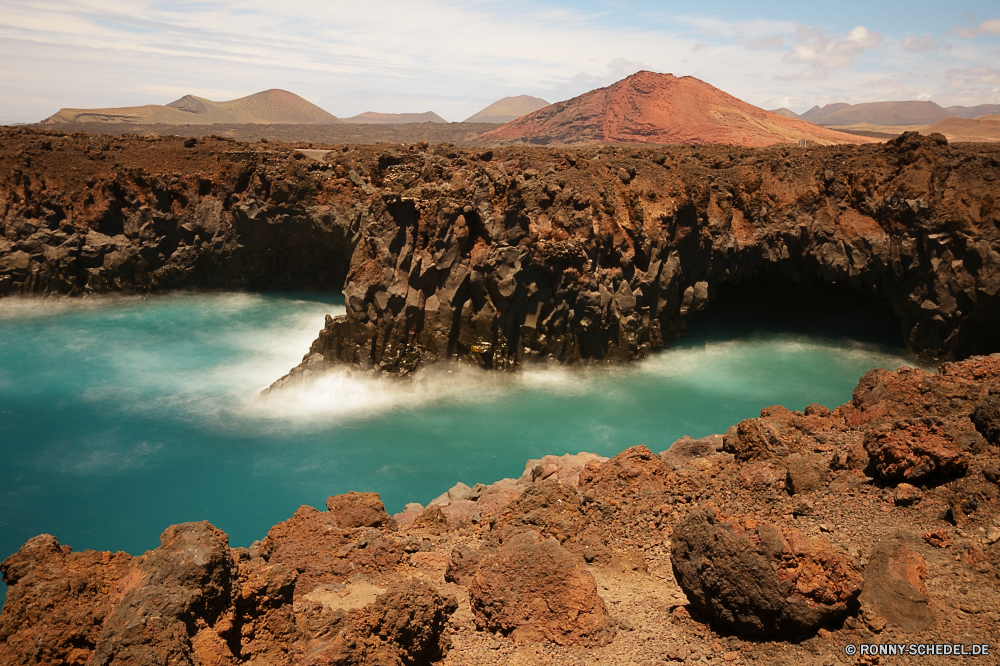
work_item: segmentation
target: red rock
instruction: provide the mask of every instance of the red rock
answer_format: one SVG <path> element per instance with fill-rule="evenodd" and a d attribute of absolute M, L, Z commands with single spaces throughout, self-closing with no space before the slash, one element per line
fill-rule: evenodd
<path fill-rule="evenodd" d="M 390 527 L 394 526 L 392 519 L 387 513 L 378 493 L 364 492 L 360 493 L 352 491 L 346 494 L 329 497 L 326 502 L 327 509 L 332 512 L 339 527 L 346 529 L 361 527 Z"/>
<path fill-rule="evenodd" d="M 938 530 L 925 532 L 922 536 L 923 540 L 932 546 L 940 548 L 949 548 L 953 546 L 953 542 L 946 529 L 940 529 Z"/>
<path fill-rule="evenodd" d="M 579 485 L 579 475 L 589 462 L 603 463 L 609 459 L 592 453 L 582 452 L 574 455 L 566 454 L 562 456 L 547 455 L 538 460 L 529 460 L 521 477 L 521 482 L 538 484 L 553 479 L 565 484 L 573 486 Z"/>
<path fill-rule="evenodd" d="M 72 552 L 69 546 L 61 546 L 52 535 L 40 535 L 26 542 L 18 552 L 4 560 L 0 567 L 4 582 L 9 586 L 0 621 L 0 664 L 83 664 L 90 659 L 98 641 L 102 623 L 112 608 L 111 597 L 114 593 L 115 582 L 123 575 L 132 559 L 130 555 L 123 553 L 112 554 L 93 551 Z"/>
<path fill-rule="evenodd" d="M 591 647 L 606 645 L 615 636 L 615 625 L 597 591 L 596 583 L 590 573 L 578 566 L 574 557 L 554 539 L 544 539 L 535 532 L 526 530 L 510 536 L 493 555 L 484 558 L 469 586 L 470 601 L 478 626 L 490 631 L 498 631 L 520 643 L 548 640 L 558 644 Z"/>
<path fill-rule="evenodd" d="M 479 142 L 485 144 L 501 144 L 519 141 L 542 144 L 632 143 L 705 144 L 726 144 L 740 146 L 766 146 L 778 143 L 794 143 L 804 140 L 822 144 L 843 143 L 868 143 L 865 139 L 822 128 L 802 120 L 788 118 L 750 105 L 696 78 L 641 71 L 614 84 L 538 110 L 481 136 Z"/>
<path fill-rule="evenodd" d="M 865 446 L 877 471 L 885 480 L 916 482 L 926 479 L 952 476 L 964 474 L 968 466 L 969 457 L 942 427 L 921 422 L 909 423 L 900 422 L 898 426 L 886 431 L 872 430 L 866 435 Z"/>
<path fill-rule="evenodd" d="M 712 623 L 743 636 L 754 637 L 787 637 L 814 630 L 823 624 L 845 617 L 851 603 L 861 591 L 861 576 L 850 561 L 823 539 L 809 540 L 796 530 L 780 531 L 771 525 L 757 524 L 753 530 L 747 530 L 739 520 L 726 520 L 711 509 L 695 509 L 674 528 L 671 560 L 676 578 L 694 608 Z"/>
<path fill-rule="evenodd" d="M 927 565 L 924 558 L 909 542 L 915 540 L 905 535 L 899 534 L 879 542 L 870 557 L 864 572 L 864 588 L 859 599 L 863 607 L 868 607 L 877 616 L 907 631 L 919 631 L 932 625 L 935 621 L 935 615 L 929 603 L 926 588 Z"/>

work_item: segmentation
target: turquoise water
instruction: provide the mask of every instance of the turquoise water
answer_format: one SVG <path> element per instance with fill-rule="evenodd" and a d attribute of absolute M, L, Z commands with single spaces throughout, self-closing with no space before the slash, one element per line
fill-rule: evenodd
<path fill-rule="evenodd" d="M 299 361 L 329 313 L 343 313 L 342 300 L 314 295 L 190 294 L 146 298 L 108 298 L 66 301 L 0 300 L 0 559 L 34 535 L 48 532 L 75 549 L 142 551 L 158 546 L 158 534 L 171 523 L 206 519 L 229 533 L 232 545 L 247 545 L 304 504 L 322 507 L 327 496 L 352 490 L 379 492 L 391 513 L 410 501 L 428 502 L 459 480 L 470 484 L 520 475 L 528 458 L 588 450 L 609 456 L 637 443 L 659 452 L 680 436 L 716 433 L 774 403 L 798 410 L 813 401 L 833 407 L 848 400 L 860 375 L 874 366 L 893 368 L 913 362 L 903 350 L 820 336 L 734 329 L 695 334 L 645 362 L 626 368 L 533 368 L 512 377 L 473 370 L 428 372 L 411 382 L 376 381 L 342 372 L 266 399 L 257 394 Z"/>

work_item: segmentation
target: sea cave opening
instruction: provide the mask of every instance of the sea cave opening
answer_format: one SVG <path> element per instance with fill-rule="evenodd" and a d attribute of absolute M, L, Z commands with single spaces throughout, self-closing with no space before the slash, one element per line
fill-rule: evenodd
<path fill-rule="evenodd" d="M 799 276 L 795 279 L 777 269 L 761 269 L 757 276 L 737 282 L 717 284 L 704 311 L 692 315 L 689 321 L 689 332 L 717 340 L 732 339 L 765 332 L 816 336 L 834 339 L 845 339 L 892 348 L 906 348 L 899 319 L 887 301 L 873 294 L 843 282 L 829 282 L 814 276 Z"/>

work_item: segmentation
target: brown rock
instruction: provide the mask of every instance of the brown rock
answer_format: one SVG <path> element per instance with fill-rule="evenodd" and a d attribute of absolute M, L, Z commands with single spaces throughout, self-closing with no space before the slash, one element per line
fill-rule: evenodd
<path fill-rule="evenodd" d="M 226 534 L 206 522 L 171 525 L 161 536 L 161 546 L 131 561 L 129 570 L 116 587 L 111 611 L 104 622 L 92 661 L 94 665 L 141 666 L 190 662 L 194 653 L 193 643 L 199 622 L 213 626 L 230 604 L 229 592 L 234 566 Z M 203 637 L 201 644 L 204 650 L 212 651 L 214 660 L 234 660 L 228 648 L 211 637 Z"/>
<path fill-rule="evenodd" d="M 431 504 L 421 514 L 413 523 L 413 527 L 427 530 L 433 533 L 442 533 L 447 531 L 449 527 L 447 516 L 445 515 L 440 506 Z"/>
<path fill-rule="evenodd" d="M 932 625 L 935 621 L 934 613 L 930 606 L 925 584 L 927 573 L 926 563 L 922 555 L 909 543 L 915 540 L 908 535 L 898 534 L 880 542 L 871 555 L 864 572 L 864 588 L 859 599 L 862 605 L 871 608 L 876 615 L 908 631 L 919 631 Z"/>
<path fill-rule="evenodd" d="M 582 532 L 586 521 L 581 509 L 581 502 L 574 487 L 555 482 L 550 482 L 537 486 L 529 487 L 510 507 L 510 515 L 504 519 L 503 528 L 508 530 L 528 526 L 539 530 L 547 536 L 552 536 L 562 543 Z"/>
<path fill-rule="evenodd" d="M 806 416 L 817 416 L 823 418 L 829 417 L 832 414 L 830 409 L 818 403 L 811 403 L 805 408 L 804 412 Z"/>
<path fill-rule="evenodd" d="M 824 482 L 824 470 L 819 460 L 807 457 L 799 457 L 789 460 L 786 476 L 786 488 L 791 495 L 811 492 L 817 490 Z"/>
<path fill-rule="evenodd" d="M 347 494 L 332 496 L 327 499 L 326 504 L 329 511 L 333 513 L 338 526 L 344 529 L 363 527 L 395 527 L 392 519 L 387 513 L 378 493 L 352 491 Z"/>
<path fill-rule="evenodd" d="M 990 394 L 979 401 L 972 412 L 971 417 L 977 431 L 991 444 L 1000 446 L 1000 395 Z"/>
<path fill-rule="evenodd" d="M 970 459 L 940 426 L 919 422 L 899 422 L 889 430 L 872 430 L 866 435 L 865 446 L 876 469 L 882 478 L 891 481 L 902 481 L 915 482 L 923 480 L 964 474 Z"/>
<path fill-rule="evenodd" d="M 754 637 L 788 637 L 816 630 L 820 626 L 847 616 L 850 602 L 861 592 L 861 576 L 848 559 L 820 539 L 810 541 L 794 530 L 782 534 L 774 527 L 753 522 L 754 531 L 747 531 L 741 523 L 720 521 L 713 510 L 695 509 L 674 528 L 671 558 L 675 576 L 694 608 L 712 623 L 743 636 Z"/>
<path fill-rule="evenodd" d="M 904 483 L 899 483 L 894 491 L 894 503 L 899 506 L 908 506 L 918 501 L 922 496 L 920 489 L 910 484 Z"/>
<path fill-rule="evenodd" d="M 615 636 L 615 625 L 597 591 L 597 586 L 591 574 L 578 566 L 573 556 L 554 539 L 544 539 L 534 531 L 524 530 L 509 537 L 494 554 L 484 559 L 469 586 L 470 601 L 478 626 L 489 631 L 498 631 L 520 643 L 548 640 L 558 644 L 591 647 L 605 645 Z"/>
<path fill-rule="evenodd" d="M 450 561 L 445 574 L 445 581 L 452 582 L 465 586 L 469 586 L 484 557 L 491 552 L 484 549 L 477 549 L 467 545 L 460 545 L 452 550 Z"/>
<path fill-rule="evenodd" d="M 922 536 L 923 540 L 932 546 L 940 548 L 949 548 L 953 546 L 953 542 L 946 529 L 940 529 L 938 530 L 925 532 Z"/>
<path fill-rule="evenodd" d="M 96 646 L 103 621 L 112 609 L 111 597 L 115 581 L 123 575 L 132 559 L 130 555 L 123 553 L 112 554 L 89 551 L 75 553 L 67 546 L 61 546 L 52 535 L 40 535 L 26 542 L 18 552 L 4 560 L 0 567 L 4 582 L 9 586 L 0 621 L 0 664 L 84 664 L 90 659 Z"/>
<path fill-rule="evenodd" d="M 659 456 L 655 455 L 646 446 L 640 445 L 626 449 L 603 464 L 589 462 L 579 476 L 580 489 L 592 493 L 600 494 L 625 486 L 631 493 L 648 492 L 664 492 L 669 486 L 668 477 L 670 470 Z"/>
<path fill-rule="evenodd" d="M 411 578 L 393 585 L 372 603 L 352 611 L 339 624 L 344 627 L 329 639 L 312 641 L 303 661 L 304 666 L 418 666 L 439 660 L 446 654 L 450 644 L 445 629 L 449 616 L 457 609 L 457 603 L 453 597 L 442 597 L 427 583 Z"/>
<path fill-rule="evenodd" d="M 538 460 L 529 460 L 521 477 L 521 482 L 538 484 L 553 479 L 571 486 L 579 486 L 579 475 L 588 462 L 603 463 L 609 459 L 592 453 L 582 452 L 574 455 L 566 454 L 560 457 L 547 455 Z"/>
<path fill-rule="evenodd" d="M 272 527 L 260 547 L 269 564 L 283 564 L 299 571 L 295 587 L 296 598 L 309 592 L 318 585 L 344 582 L 358 573 L 372 574 L 390 570 L 403 560 L 403 544 L 390 533 L 383 534 L 372 528 L 361 528 L 354 530 L 341 529 L 334 513 L 329 511 L 323 512 L 304 505 L 289 519 Z"/>

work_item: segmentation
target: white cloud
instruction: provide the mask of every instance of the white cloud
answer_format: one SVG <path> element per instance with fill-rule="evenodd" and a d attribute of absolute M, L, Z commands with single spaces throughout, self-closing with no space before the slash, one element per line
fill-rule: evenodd
<path fill-rule="evenodd" d="M 971 28 L 956 26 L 952 32 L 959 37 L 968 39 L 984 35 L 1000 35 L 1000 19 L 993 18 L 983 21 L 980 25 Z"/>
<path fill-rule="evenodd" d="M 804 64 L 809 66 L 813 73 L 801 73 L 796 78 L 807 79 L 827 78 L 822 72 L 834 69 L 842 69 L 852 67 L 855 63 L 855 58 L 869 49 L 876 48 L 884 44 L 882 36 L 862 26 L 857 26 L 846 35 L 839 38 L 833 37 L 820 28 L 801 26 L 796 31 L 796 42 L 791 51 L 784 56 L 783 61 L 790 64 Z"/>
<path fill-rule="evenodd" d="M 878 88 L 882 89 L 887 88 L 901 88 L 902 84 L 887 78 L 883 78 L 878 80 L 870 80 L 862 84 L 866 87 L 871 88 Z"/>
<path fill-rule="evenodd" d="M 929 35 L 918 37 L 909 34 L 902 42 L 902 48 L 905 50 L 920 53 L 951 50 L 952 46 L 944 42 L 939 42 Z"/>
<path fill-rule="evenodd" d="M 951 81 L 950 85 L 955 87 L 975 85 L 993 85 L 1000 86 L 1000 70 L 985 66 L 979 66 L 975 67 L 962 69 L 949 69 L 945 74 Z"/>

